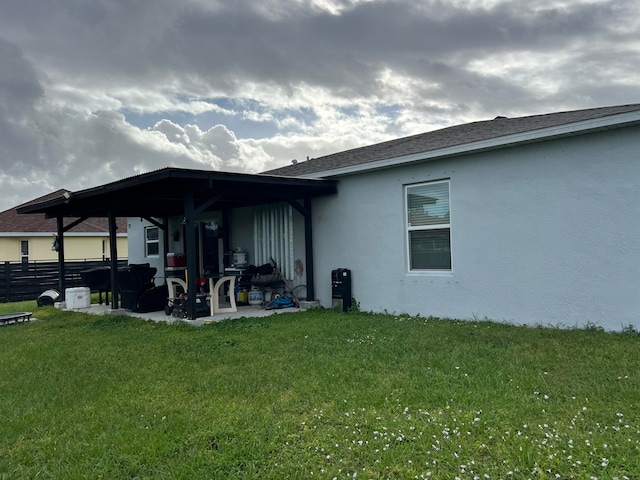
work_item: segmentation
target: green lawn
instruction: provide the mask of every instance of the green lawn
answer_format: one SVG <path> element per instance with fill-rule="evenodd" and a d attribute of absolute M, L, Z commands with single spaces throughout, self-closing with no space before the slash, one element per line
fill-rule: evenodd
<path fill-rule="evenodd" d="M 640 478 L 640 336 L 635 332 L 614 334 L 591 330 L 565 330 L 517 327 L 489 322 L 466 322 L 359 313 L 340 314 L 321 310 L 255 319 L 242 319 L 198 328 L 177 324 L 158 324 L 125 317 L 90 316 L 27 304 L 0 304 L 0 312 L 32 310 L 39 321 L 0 328 L 0 479 L 108 479 L 131 478 L 167 479 L 242 478 L 269 479 L 370 479 L 395 478 L 469 479 Z"/>

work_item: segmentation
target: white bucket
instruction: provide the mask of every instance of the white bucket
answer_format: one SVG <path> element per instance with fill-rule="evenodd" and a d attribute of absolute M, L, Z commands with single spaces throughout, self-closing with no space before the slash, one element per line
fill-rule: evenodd
<path fill-rule="evenodd" d="M 248 301 L 249 305 L 258 305 L 262 304 L 264 299 L 263 292 L 259 288 L 253 287 L 252 288 L 249 292 Z"/>

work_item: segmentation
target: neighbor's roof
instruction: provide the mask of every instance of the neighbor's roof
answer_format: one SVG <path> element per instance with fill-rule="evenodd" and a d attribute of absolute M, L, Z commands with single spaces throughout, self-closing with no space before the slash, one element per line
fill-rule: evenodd
<path fill-rule="evenodd" d="M 268 171 L 263 173 L 271 175 L 296 176 L 328 176 L 351 173 L 432 158 L 440 158 L 522 143 L 526 143 L 602 129 L 632 124 L 640 122 L 640 104 L 623 105 L 513 118 L 497 117 L 492 120 L 472 122 L 336 153 Z"/>
<path fill-rule="evenodd" d="M 64 193 L 70 193 L 65 189 L 61 189 L 25 203 L 13 208 L 0 213 L 0 236 L 4 233 L 57 233 L 57 223 L 56 218 L 45 219 L 43 215 L 19 215 L 16 209 L 39 203 L 62 198 Z M 109 233 L 108 222 L 107 218 L 89 218 L 73 228 L 68 232 L 79 233 Z M 117 218 L 116 222 L 118 234 L 127 233 L 127 223 L 126 218 Z M 73 221 L 73 218 L 66 218 L 63 225 L 67 225 Z"/>

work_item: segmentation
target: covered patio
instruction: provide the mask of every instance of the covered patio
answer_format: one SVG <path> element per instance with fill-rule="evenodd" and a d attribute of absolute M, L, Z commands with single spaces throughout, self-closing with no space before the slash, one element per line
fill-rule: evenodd
<path fill-rule="evenodd" d="M 92 217 L 105 217 L 109 219 L 111 288 L 111 310 L 119 310 L 117 264 L 116 217 L 139 217 L 158 227 L 167 238 L 170 217 L 181 217 L 185 234 L 186 277 L 197 280 L 199 268 L 198 264 L 196 227 L 197 217 L 205 212 L 220 211 L 226 225 L 230 224 L 230 213 L 233 209 L 280 203 L 288 204 L 303 217 L 304 225 L 304 270 L 308 300 L 315 299 L 313 252 L 312 198 L 337 193 L 336 180 L 297 178 L 184 169 L 170 167 L 131 177 L 97 187 L 71 193 L 40 203 L 27 205 L 17 210 L 21 214 L 44 214 L 46 218 L 57 218 L 59 277 L 59 292 L 64 297 L 66 287 L 64 261 L 65 257 L 64 234 L 74 226 Z M 187 285 L 187 319 L 197 320 L 196 298 L 197 281 L 189 281 Z M 230 226 L 224 229 L 222 241 L 225 251 L 230 248 Z M 65 224 L 65 219 L 74 219 L 69 223 Z"/>

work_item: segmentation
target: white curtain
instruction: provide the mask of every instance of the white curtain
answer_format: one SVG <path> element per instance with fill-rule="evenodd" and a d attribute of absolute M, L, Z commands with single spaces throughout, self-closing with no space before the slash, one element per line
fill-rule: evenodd
<path fill-rule="evenodd" d="M 292 279 L 294 275 L 294 252 L 292 208 L 289 204 L 273 204 L 269 205 L 254 207 L 254 236 L 255 264 L 259 266 L 274 260 L 284 276 L 288 279 Z"/>

